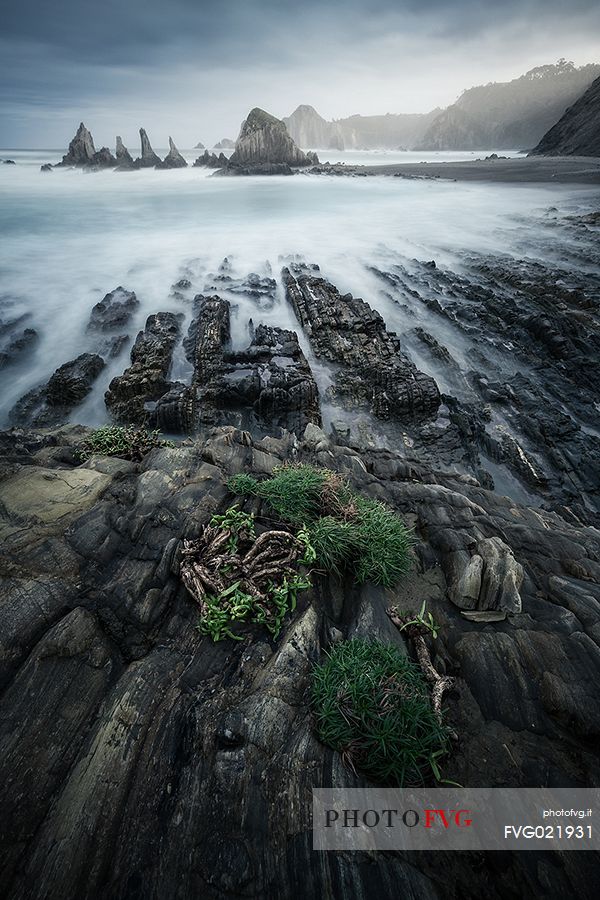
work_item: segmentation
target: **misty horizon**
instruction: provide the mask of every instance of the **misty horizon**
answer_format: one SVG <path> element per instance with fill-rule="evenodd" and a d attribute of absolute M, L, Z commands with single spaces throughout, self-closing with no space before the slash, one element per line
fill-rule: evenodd
<path fill-rule="evenodd" d="M 361 116 L 425 112 L 451 105 L 469 87 L 515 79 L 531 69 L 565 58 L 580 66 L 600 61 L 600 9 L 588 0 L 578 0 L 567 9 L 557 2 L 497 5 L 464 1 L 451 7 L 439 0 L 393 2 L 376 0 L 367 11 L 357 2 L 318 4 L 310 0 L 300 8 L 259 0 L 217 11 L 185 0 L 176 0 L 165 14 L 161 4 L 132 2 L 124 9 L 110 0 L 98 11 L 67 0 L 48 8 L 29 0 L 5 11 L 0 48 L 0 146 L 44 148 L 66 146 L 81 119 L 93 132 L 98 145 L 111 145 L 119 133 L 126 144 L 136 145 L 138 126 L 144 126 L 157 147 L 166 145 L 168 134 L 182 147 L 192 147 L 199 141 L 210 147 L 223 138 L 235 139 L 248 110 L 257 105 L 282 119 L 302 104 L 312 105 L 326 121 Z"/>

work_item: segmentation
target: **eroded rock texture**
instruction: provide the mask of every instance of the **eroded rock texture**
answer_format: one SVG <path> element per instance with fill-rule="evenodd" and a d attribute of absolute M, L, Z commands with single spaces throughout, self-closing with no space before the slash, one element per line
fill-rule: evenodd
<path fill-rule="evenodd" d="M 309 422 L 320 424 L 321 420 L 317 387 L 312 373 L 294 332 L 262 325 L 253 330 L 252 341 L 246 349 L 233 351 L 230 342 L 230 303 L 217 295 L 197 295 L 194 301 L 192 322 L 183 343 L 186 356 L 193 367 L 192 385 L 188 387 L 178 385 L 158 402 L 154 415 L 155 422 L 168 432 L 194 431 L 218 424 L 232 424 L 254 431 L 266 432 L 280 427 L 301 435 Z"/>
<path fill-rule="evenodd" d="M 73 409 L 80 404 L 91 391 L 94 382 L 105 366 L 103 358 L 97 354 L 85 353 L 57 368 L 47 383 L 28 392 L 17 402 L 10 412 L 10 419 L 14 424 L 44 426 L 64 423 Z"/>
<path fill-rule="evenodd" d="M 151 452 L 140 465 L 98 456 L 78 467 L 71 452 L 83 429 L 54 431 L 0 433 L 0 774 L 2 785 L 0 888 L 7 900 L 35 897 L 69 900 L 257 897 L 446 898 L 449 883 L 457 896 L 490 898 L 558 896 L 594 897 L 598 860 L 593 853 L 449 854 L 316 854 L 312 849 L 310 813 L 312 786 L 366 785 L 314 738 L 309 705 L 310 670 L 333 640 L 357 635 L 405 645 L 384 612 L 389 602 L 416 613 L 425 598 L 440 630 L 432 649 L 438 669 L 457 678 L 443 705 L 459 740 L 442 764 L 442 776 L 469 786 L 598 784 L 599 681 L 600 540 L 594 528 L 573 526 L 556 514 L 527 508 L 481 488 L 469 479 L 411 465 L 390 450 L 358 452 L 329 442 L 312 427 L 303 443 L 289 435 L 257 441 L 234 428 L 218 429 L 208 439 Z M 233 502 L 225 486 L 228 474 L 245 470 L 264 474 L 285 460 L 306 460 L 348 474 L 356 490 L 388 501 L 416 529 L 416 566 L 413 575 L 392 591 L 318 577 L 276 642 L 252 625 L 244 641 L 214 644 L 195 629 L 198 611 L 177 577 L 181 538 L 197 536 L 202 525 Z M 457 575 L 477 589 L 466 592 L 482 611 L 509 605 L 503 622 L 467 621 L 455 604 Z M 482 576 L 463 577 L 479 556 Z M 253 501 L 245 508 L 265 514 Z"/>
<path fill-rule="evenodd" d="M 139 333 L 131 351 L 131 365 L 123 374 L 112 379 L 105 397 L 106 406 L 117 421 L 142 425 L 146 424 L 149 413 L 155 404 L 171 387 L 168 377 L 174 348 L 180 336 L 182 315 L 168 312 L 161 312 L 148 317 L 144 331 Z"/>
<path fill-rule="evenodd" d="M 235 150 L 229 160 L 229 167 L 245 169 L 250 173 L 255 171 L 259 173 L 262 166 L 296 167 L 309 165 L 312 161 L 296 144 L 289 134 L 284 123 L 259 108 L 254 108 L 243 123 L 235 146 Z M 265 174 L 271 174 L 266 169 Z"/>
<path fill-rule="evenodd" d="M 311 272 L 301 271 L 293 275 L 289 268 L 283 268 L 283 278 L 287 296 L 301 325 L 308 335 L 315 355 L 341 367 L 335 374 L 331 397 L 350 407 L 369 407 L 375 416 L 382 419 L 396 419 L 434 412 L 440 404 L 440 394 L 434 379 L 418 370 L 407 357 L 403 356 L 398 339 L 387 330 L 383 318 L 364 301 L 349 294 L 342 296 L 334 286 Z"/>

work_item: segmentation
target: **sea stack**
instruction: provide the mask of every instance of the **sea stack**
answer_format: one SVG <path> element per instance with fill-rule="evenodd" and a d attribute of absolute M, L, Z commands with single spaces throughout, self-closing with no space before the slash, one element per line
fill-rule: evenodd
<path fill-rule="evenodd" d="M 169 135 L 169 145 L 170 149 L 168 154 L 159 166 L 159 168 L 168 169 L 180 168 L 187 167 L 188 163 L 181 154 L 174 143 L 171 137 Z"/>
<path fill-rule="evenodd" d="M 229 161 L 229 169 L 240 170 L 245 174 L 290 174 L 292 167 L 301 167 L 310 165 L 312 161 L 307 156 L 296 144 L 289 134 L 284 123 L 260 108 L 253 108 L 242 125 L 234 152 Z"/>
<path fill-rule="evenodd" d="M 63 157 L 62 162 L 57 165 L 61 166 L 71 166 L 82 167 L 90 164 L 96 152 L 92 135 L 82 121 L 75 136 L 70 142 L 67 153 Z"/>
<path fill-rule="evenodd" d="M 141 128 L 139 129 L 141 144 L 141 156 L 135 162 L 136 167 L 141 168 L 145 168 L 154 167 L 161 164 L 161 161 L 152 148 L 145 129 Z"/>
<path fill-rule="evenodd" d="M 117 135 L 116 140 L 116 160 L 120 169 L 130 169 L 134 167 L 134 161 L 128 150 L 123 143 L 121 137 Z"/>

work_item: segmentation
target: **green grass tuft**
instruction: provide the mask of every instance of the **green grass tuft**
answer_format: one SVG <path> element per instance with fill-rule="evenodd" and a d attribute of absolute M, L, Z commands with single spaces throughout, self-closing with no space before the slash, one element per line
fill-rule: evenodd
<path fill-rule="evenodd" d="M 243 473 L 229 480 L 229 490 L 242 495 L 253 495 L 267 502 L 281 519 L 291 525 L 302 528 L 299 534 L 310 548 L 304 558 L 307 564 L 314 561 L 329 571 L 339 572 L 346 568 L 350 568 L 359 584 L 368 581 L 392 588 L 410 569 L 412 560 L 411 549 L 414 542 L 411 532 L 393 510 L 380 501 L 358 495 L 351 490 L 346 479 L 329 470 L 307 465 L 287 465 L 275 469 L 271 478 L 261 481 Z"/>
<path fill-rule="evenodd" d="M 448 730 L 437 721 L 424 677 L 416 664 L 395 647 L 378 642 L 354 639 L 336 644 L 323 664 L 313 670 L 312 699 L 318 737 L 322 742 L 341 753 L 346 764 L 378 783 L 398 786 L 422 784 L 439 772 L 437 760 L 448 750 Z"/>
<path fill-rule="evenodd" d="M 92 455 L 114 456 L 133 461 L 140 461 L 150 450 L 160 447 L 175 447 L 174 442 L 162 438 L 159 430 L 149 431 L 131 426 L 106 425 L 93 431 L 79 446 L 76 451 L 77 455 L 82 462 L 88 460 Z"/>

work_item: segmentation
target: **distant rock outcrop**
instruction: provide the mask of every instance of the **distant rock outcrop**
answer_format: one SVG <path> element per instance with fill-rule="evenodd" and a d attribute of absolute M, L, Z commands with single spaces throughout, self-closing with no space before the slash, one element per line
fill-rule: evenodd
<path fill-rule="evenodd" d="M 234 149 L 235 147 L 235 141 L 225 138 L 215 144 L 213 149 L 217 150 Z"/>
<path fill-rule="evenodd" d="M 340 125 L 334 122 L 329 122 L 322 118 L 311 105 L 301 104 L 291 116 L 283 119 L 289 133 L 299 146 L 305 148 L 344 149 L 344 140 Z"/>
<path fill-rule="evenodd" d="M 89 165 L 93 158 L 96 152 L 92 135 L 83 122 L 81 122 L 75 136 L 70 142 L 67 153 L 63 157 L 62 162 L 57 166 L 74 166 L 79 167 Z"/>
<path fill-rule="evenodd" d="M 203 150 L 205 150 L 206 149 L 204 144 L 200 142 L 198 142 L 194 147 L 194 149 Z"/>
<path fill-rule="evenodd" d="M 436 151 L 441 150 L 456 150 L 468 148 L 480 148 L 489 145 L 487 139 L 483 138 L 479 124 L 475 121 L 456 104 L 450 106 L 441 113 L 430 126 L 420 149 L 424 149 Z"/>
<path fill-rule="evenodd" d="M 568 108 L 562 117 L 544 136 L 532 153 L 536 155 L 563 155 L 600 156 L 600 76 L 593 83 L 574 105 Z"/>
<path fill-rule="evenodd" d="M 197 158 L 193 164 L 194 167 L 200 167 L 219 168 L 227 166 L 228 160 L 223 153 L 220 153 L 218 157 L 214 154 L 212 154 L 206 149 L 203 154 Z"/>
<path fill-rule="evenodd" d="M 171 137 L 169 135 L 169 145 L 170 149 L 169 152 L 163 161 L 156 167 L 164 169 L 171 169 L 187 167 L 188 163 L 181 154 L 174 143 Z"/>
<path fill-rule="evenodd" d="M 327 121 L 311 106 L 302 104 L 290 116 L 283 119 L 291 136 L 302 149 L 319 148 L 338 150 L 361 149 L 397 149 L 401 147 L 414 147 L 422 138 L 431 123 L 442 110 L 436 109 L 428 113 L 389 114 L 376 116 L 353 115 L 349 117 L 333 121 Z"/>
<path fill-rule="evenodd" d="M 103 147 L 95 153 L 87 166 L 89 168 L 114 168 L 118 164 L 116 159 L 107 147 Z"/>
<path fill-rule="evenodd" d="M 154 167 L 161 164 L 161 161 L 152 148 L 145 129 L 141 128 L 139 129 L 141 144 L 141 156 L 135 162 L 136 167 L 141 168 L 147 168 Z"/>
<path fill-rule="evenodd" d="M 242 169 L 253 175 L 256 167 L 260 167 L 258 171 L 270 174 L 264 167 L 280 166 L 289 167 L 303 167 L 311 164 L 311 160 L 298 147 L 289 134 L 284 123 L 260 108 L 253 108 L 242 125 L 234 153 L 229 160 L 229 168 Z"/>
<path fill-rule="evenodd" d="M 116 136 L 116 160 L 120 169 L 130 169 L 134 167 L 134 161 L 128 150 L 124 145 L 120 136 Z"/>

